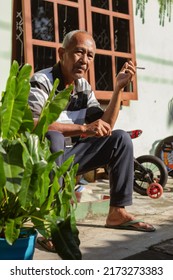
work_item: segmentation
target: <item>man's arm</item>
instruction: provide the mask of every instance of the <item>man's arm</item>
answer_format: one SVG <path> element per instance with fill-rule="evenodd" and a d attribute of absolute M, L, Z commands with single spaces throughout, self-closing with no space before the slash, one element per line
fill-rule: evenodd
<path fill-rule="evenodd" d="M 117 119 L 120 107 L 121 101 L 121 93 L 124 87 L 128 85 L 136 71 L 135 68 L 134 64 L 130 61 L 125 63 L 121 70 L 118 74 L 116 80 L 116 84 L 113 95 L 101 119 L 106 122 L 110 124 L 110 126 L 112 130 Z"/>
<path fill-rule="evenodd" d="M 94 122 L 90 123 L 91 124 L 86 125 L 86 133 L 92 131 L 92 135 L 94 135 L 98 137 L 107 136 L 111 135 L 112 131 L 112 130 L 117 119 L 120 107 L 121 101 L 121 92 L 125 86 L 127 86 L 132 79 L 132 78 L 136 71 L 135 68 L 134 64 L 130 61 L 125 63 L 121 70 L 118 74 L 116 80 L 116 85 L 111 99 L 102 117 Z"/>
<path fill-rule="evenodd" d="M 54 130 L 60 132 L 66 137 L 81 136 L 85 137 L 94 136 L 100 137 L 101 136 L 106 136 L 111 134 L 111 129 L 109 124 L 105 122 L 104 122 L 100 119 L 97 120 L 87 125 L 73 124 L 67 124 L 56 122 L 50 124 L 48 130 Z M 35 126 L 37 125 L 38 119 L 34 119 Z"/>

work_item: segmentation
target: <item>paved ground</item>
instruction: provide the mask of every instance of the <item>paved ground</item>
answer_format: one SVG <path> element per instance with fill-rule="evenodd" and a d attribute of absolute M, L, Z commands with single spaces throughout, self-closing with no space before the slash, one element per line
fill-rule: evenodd
<path fill-rule="evenodd" d="M 128 211 L 134 214 L 138 218 L 153 224 L 157 228 L 156 232 L 150 233 L 146 233 L 134 231 L 107 229 L 104 226 L 109 201 L 106 199 L 108 192 L 108 180 L 101 180 L 94 183 L 89 183 L 83 191 L 81 201 L 78 205 L 78 208 L 76 214 L 81 243 L 80 247 L 82 254 L 84 260 L 106 260 L 137 259 L 173 259 L 173 178 L 169 178 L 168 183 L 164 189 L 163 195 L 158 199 L 153 199 L 134 193 L 133 206 L 127 207 Z M 37 243 L 34 258 L 36 260 L 43 260 L 60 259 L 57 254 L 48 252 L 42 248 Z"/>

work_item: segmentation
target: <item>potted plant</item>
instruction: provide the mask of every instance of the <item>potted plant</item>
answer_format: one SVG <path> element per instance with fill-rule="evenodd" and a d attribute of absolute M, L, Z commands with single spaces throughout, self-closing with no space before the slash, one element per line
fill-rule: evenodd
<path fill-rule="evenodd" d="M 33 252 L 28 253 L 28 249 L 24 249 L 19 257 L 19 251 L 16 247 L 18 242 L 27 238 L 26 244 L 32 243 L 35 247 L 35 239 L 38 231 L 46 238 L 51 236 L 57 252 L 62 259 L 81 259 L 81 254 L 79 248 L 79 244 L 78 231 L 76 227 L 74 209 L 75 211 L 76 199 L 74 190 L 77 165 L 73 165 L 73 157 L 71 157 L 60 166 L 56 166 L 55 159 L 63 152 L 61 151 L 52 155 L 49 149 L 49 142 L 45 136 L 48 129 L 49 124 L 56 120 L 68 101 L 72 86 L 66 89 L 55 96 L 55 91 L 59 81 L 55 81 L 53 88 L 39 118 L 38 124 L 35 127 L 32 114 L 28 104 L 28 97 L 30 89 L 30 81 L 31 66 L 27 63 L 20 69 L 17 61 L 13 61 L 10 71 L 5 90 L 2 94 L 0 108 L 0 250 L 1 254 L 3 246 L 7 246 L 10 253 L 5 249 L 6 255 L 0 255 L 0 259 L 33 259 Z M 64 180 L 63 189 L 59 184 L 59 179 L 62 175 Z M 12 256 L 12 251 L 14 247 L 14 256 Z M 73 200 L 73 205 L 70 200 Z M 28 221 L 30 226 L 28 227 Z"/>

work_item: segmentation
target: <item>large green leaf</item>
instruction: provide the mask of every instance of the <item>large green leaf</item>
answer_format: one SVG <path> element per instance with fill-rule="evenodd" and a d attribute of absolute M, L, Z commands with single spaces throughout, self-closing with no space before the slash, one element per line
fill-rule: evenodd
<path fill-rule="evenodd" d="M 72 92 L 73 88 L 73 86 L 69 86 L 69 87 L 58 93 L 51 102 L 46 111 L 50 112 L 49 113 L 47 117 L 47 123 L 50 124 L 57 120 L 57 119 L 62 111 L 63 111 L 69 101 L 70 93 Z M 44 114 L 44 111 L 43 112 Z"/>
<path fill-rule="evenodd" d="M 73 165 L 74 157 L 74 155 L 70 156 L 66 161 L 64 161 L 58 169 L 57 172 L 57 176 L 59 177 L 66 173 Z"/>
<path fill-rule="evenodd" d="M 1 133 L 4 139 L 5 138 L 10 138 L 15 137 L 22 123 L 22 121 L 25 111 L 25 109 L 28 103 L 28 97 L 30 88 L 29 79 L 29 75 L 31 71 L 31 66 L 26 64 L 25 69 L 25 74 L 19 74 L 19 78 L 15 75 L 11 75 L 7 81 L 6 92 L 4 93 L 2 106 L 1 111 Z M 22 79 L 22 76 L 28 78 Z M 11 72 L 14 74 L 15 70 Z"/>
<path fill-rule="evenodd" d="M 1 115 L 1 130 L 2 136 L 3 138 L 7 138 L 7 137 L 9 130 L 10 125 L 12 116 L 12 112 L 14 104 L 16 89 L 16 76 L 12 76 L 8 83 L 7 89 L 4 95 L 4 100 L 2 104 Z"/>
<path fill-rule="evenodd" d="M 71 200 L 73 200 L 73 203 L 76 203 L 76 198 L 74 190 L 75 186 L 75 177 L 74 177 L 76 174 L 76 166 L 73 166 L 70 170 L 66 172 L 66 174 L 64 178 L 65 186 L 63 189 L 62 194 L 62 204 L 60 216 L 64 218 L 65 219 L 68 215 L 69 213 L 74 214 L 73 211 L 73 206 L 71 209 Z"/>
<path fill-rule="evenodd" d="M 53 244 L 56 250 L 60 257 L 64 260 L 81 260 L 82 258 L 82 256 L 79 247 L 78 231 L 74 232 L 71 227 L 70 215 L 69 217 L 68 215 L 67 219 L 61 222 L 54 227 L 51 228 L 51 235 Z"/>
<path fill-rule="evenodd" d="M 14 60 L 11 66 L 10 71 L 9 78 L 12 76 L 17 76 L 17 75 L 19 71 L 19 65 L 17 61 L 15 60 Z M 6 89 L 7 91 L 7 88 Z"/>
<path fill-rule="evenodd" d="M 15 219 L 10 219 L 6 222 L 5 235 L 6 241 L 11 245 L 13 244 L 15 240 L 19 237 L 20 231 L 20 227 L 19 227 L 21 224 L 22 218 L 19 218 Z"/>
<path fill-rule="evenodd" d="M 39 148 L 40 148 L 40 144 L 39 139 L 37 135 L 34 135 L 26 133 L 27 139 L 26 146 L 27 144 L 28 151 L 30 155 L 30 159 L 31 158 L 33 163 L 37 163 L 40 159 Z"/>
<path fill-rule="evenodd" d="M 31 65 L 26 63 L 20 70 L 18 74 L 18 81 L 20 86 L 20 82 L 23 80 L 27 79 L 29 81 L 30 76 L 32 68 Z"/>
<path fill-rule="evenodd" d="M 4 168 L 4 164 L 2 155 L 0 153 L 0 202 L 2 201 L 4 196 L 3 193 L 3 188 L 6 182 L 6 178 Z"/>
<path fill-rule="evenodd" d="M 21 187 L 21 183 L 23 174 L 23 169 L 19 166 L 7 164 L 4 161 L 4 167 L 6 178 L 6 189 L 10 192 L 14 194 L 17 194 L 19 191 Z"/>
<path fill-rule="evenodd" d="M 31 161 L 28 161 L 25 166 L 25 167 L 21 182 L 21 188 L 18 197 L 21 204 L 24 208 L 25 210 L 28 206 L 29 209 L 31 204 L 32 205 L 34 201 L 33 200 L 34 190 L 32 185 L 31 184 L 33 168 Z"/>
<path fill-rule="evenodd" d="M 66 107 L 69 100 L 70 94 L 73 88 L 73 86 L 72 85 L 60 92 L 55 96 L 55 94 L 54 94 L 59 81 L 57 79 L 54 84 L 54 86 L 44 107 L 41 113 L 38 124 L 35 128 L 34 133 L 36 133 L 39 137 L 44 136 L 48 129 L 48 127 L 49 125 L 57 120 L 59 116 L 62 111 Z"/>
<path fill-rule="evenodd" d="M 1 155 L 3 159 L 3 168 L 6 179 L 6 185 L 5 183 L 6 188 L 8 191 L 14 193 L 12 194 L 17 194 L 20 189 L 21 185 L 21 180 L 24 169 L 23 170 L 22 157 L 22 148 L 20 144 L 17 140 L 11 141 L 6 140 L 0 143 L 3 144 L 3 150 L 1 151 Z M 0 181 L 4 178 L 2 177 L 1 177 Z M 2 168 L 1 171 L 2 173 Z"/>
<path fill-rule="evenodd" d="M 19 132 L 20 133 L 24 133 L 25 131 L 32 132 L 32 131 L 34 127 L 34 122 L 31 110 L 28 104 L 25 108 L 24 114 L 21 126 Z"/>
<path fill-rule="evenodd" d="M 43 203 L 48 195 L 50 180 L 50 173 L 53 167 L 54 161 L 48 162 L 42 150 L 40 141 L 37 135 L 34 135 L 26 133 L 26 141 L 23 145 L 23 160 L 25 168 L 22 178 L 21 185 L 21 189 L 19 195 L 19 200 L 24 209 L 30 205 L 34 205 L 38 207 Z"/>
<path fill-rule="evenodd" d="M 19 191 L 21 187 L 21 182 L 23 169 L 21 167 L 17 166 L 11 165 L 4 163 L 4 167 L 6 178 L 6 182 L 5 186 L 8 191 L 14 194 L 17 194 Z"/>
<path fill-rule="evenodd" d="M 40 187 L 39 192 L 39 203 L 40 207 L 44 204 L 45 204 L 45 208 L 49 209 L 54 198 L 55 193 L 59 191 L 60 187 L 58 182 L 59 178 L 59 177 L 56 176 L 56 173 L 57 167 L 54 159 L 61 154 L 61 152 L 59 152 L 54 155 L 54 158 L 53 157 L 49 157 L 46 168 L 40 179 L 39 186 Z M 46 187 L 49 186 L 50 186 L 50 188 Z"/>

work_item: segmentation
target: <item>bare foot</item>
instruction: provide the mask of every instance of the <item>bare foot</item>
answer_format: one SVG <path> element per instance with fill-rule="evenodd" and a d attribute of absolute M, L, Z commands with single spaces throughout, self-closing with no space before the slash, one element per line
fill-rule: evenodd
<path fill-rule="evenodd" d="M 107 227 L 123 225 L 125 223 L 132 221 L 134 221 L 134 223 L 131 223 L 130 227 L 136 228 L 138 230 L 154 231 L 155 229 L 152 225 L 141 221 L 136 220 L 136 223 L 135 221 L 135 217 L 131 214 L 128 213 L 125 209 L 126 208 L 114 207 L 110 207 L 108 215 L 106 221 L 106 225 Z"/>

